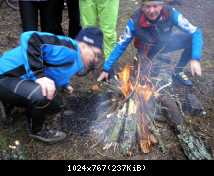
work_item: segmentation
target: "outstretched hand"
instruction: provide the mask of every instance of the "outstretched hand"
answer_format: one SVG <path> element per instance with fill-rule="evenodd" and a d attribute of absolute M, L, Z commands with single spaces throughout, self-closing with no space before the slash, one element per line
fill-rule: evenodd
<path fill-rule="evenodd" d="M 191 60 L 190 62 L 190 66 L 191 72 L 193 76 L 198 75 L 196 76 L 201 76 L 202 74 L 201 66 L 199 61 L 195 60 Z"/>
<path fill-rule="evenodd" d="M 109 76 L 109 73 L 104 71 L 100 74 L 100 75 L 97 80 L 99 82 L 100 81 L 107 80 Z"/>
<path fill-rule="evenodd" d="M 54 97 L 56 91 L 56 87 L 54 81 L 46 77 L 42 77 L 42 78 L 37 79 L 35 82 L 39 84 L 41 87 L 43 96 L 47 97 L 48 100 L 52 100 Z"/>
<path fill-rule="evenodd" d="M 72 94 L 74 90 L 72 86 L 71 85 L 67 85 L 69 86 L 65 87 L 64 91 L 68 94 L 72 95 L 70 94 Z"/>

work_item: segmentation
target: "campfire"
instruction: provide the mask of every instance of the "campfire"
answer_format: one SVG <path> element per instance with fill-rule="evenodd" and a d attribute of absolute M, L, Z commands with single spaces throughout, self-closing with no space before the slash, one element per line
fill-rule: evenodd
<path fill-rule="evenodd" d="M 97 124 L 92 128 L 96 135 L 94 136 L 98 136 L 100 142 L 102 141 L 104 144 L 103 150 L 107 150 L 113 148 L 114 150 L 119 149 L 122 153 L 130 156 L 138 149 L 144 153 L 149 153 L 151 150 L 154 144 L 159 143 L 156 139 L 152 133 L 151 135 L 148 125 L 150 121 L 147 116 L 146 112 L 146 108 L 145 104 L 147 104 L 151 98 L 155 95 L 155 91 L 151 84 L 147 81 L 143 81 L 143 78 L 140 77 L 140 66 L 138 67 L 137 74 L 137 78 L 135 83 L 132 83 L 131 78 L 133 71 L 134 67 L 130 65 L 126 65 L 118 75 L 116 79 L 117 84 L 123 96 L 123 98 L 120 103 L 116 105 L 117 107 L 114 111 L 106 114 L 106 116 L 104 115 L 102 120 L 99 119 Z M 102 123 L 106 123 L 106 128 L 103 127 Z"/>
<path fill-rule="evenodd" d="M 137 150 L 145 154 L 150 153 L 155 144 L 159 144 L 163 151 L 165 147 L 161 139 L 161 135 L 155 124 L 156 108 L 157 105 L 167 112 L 166 118 L 171 126 L 175 129 L 177 137 L 183 149 L 186 156 L 190 159 L 212 159 L 204 144 L 197 136 L 188 129 L 183 117 L 183 112 L 179 105 L 179 104 L 169 92 L 171 90 L 167 90 L 167 97 L 162 91 L 168 88 L 172 88 L 172 82 L 161 83 L 160 85 L 154 83 L 154 81 L 150 79 L 150 75 L 152 67 L 151 61 L 147 58 L 140 58 L 140 59 L 148 62 L 141 63 L 137 57 L 137 66 L 126 65 L 117 75 L 111 83 L 102 83 L 114 92 L 120 92 L 118 97 L 110 97 L 112 98 L 98 105 L 98 117 L 90 128 L 93 135 L 97 140 L 97 142 L 93 147 L 98 144 L 102 144 L 104 150 L 108 150 L 113 149 L 114 152 L 118 151 L 125 155 L 132 156 Z"/>
<path fill-rule="evenodd" d="M 144 153 L 149 153 L 151 150 L 152 145 L 157 143 L 157 141 L 153 135 L 149 133 L 149 131 L 147 123 L 144 104 L 146 104 L 154 94 L 154 90 L 152 86 L 146 82 L 145 81 L 144 85 L 140 84 L 140 82 L 137 82 L 135 88 L 132 84 L 130 80 L 131 72 L 131 67 L 130 65 L 126 65 L 123 70 L 119 73 L 119 77 L 120 83 L 121 84 L 120 88 L 125 98 L 127 98 L 133 91 L 135 95 L 134 95 L 128 99 L 128 104 L 129 108 L 127 112 L 129 114 L 127 115 L 136 114 L 139 116 L 132 116 L 132 118 L 136 118 L 135 121 L 137 121 L 137 134 L 138 139 L 137 139 L 140 150 Z M 127 152 L 128 150 L 130 155 L 131 153 L 131 149 L 126 149 Z"/>

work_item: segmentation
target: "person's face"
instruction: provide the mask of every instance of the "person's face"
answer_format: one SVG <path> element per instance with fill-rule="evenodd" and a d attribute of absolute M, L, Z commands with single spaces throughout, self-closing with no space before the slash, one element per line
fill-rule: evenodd
<path fill-rule="evenodd" d="M 142 9 L 144 13 L 149 20 L 156 20 L 160 14 L 163 7 L 163 6 L 162 4 L 148 3 L 149 4 L 144 4 L 142 7 Z"/>
<path fill-rule="evenodd" d="M 98 48 L 94 47 L 82 42 L 80 42 L 80 50 L 83 61 L 84 62 L 85 70 L 90 70 L 95 66 L 99 64 L 99 61 L 102 59 L 99 57 L 102 57 L 102 51 Z"/>

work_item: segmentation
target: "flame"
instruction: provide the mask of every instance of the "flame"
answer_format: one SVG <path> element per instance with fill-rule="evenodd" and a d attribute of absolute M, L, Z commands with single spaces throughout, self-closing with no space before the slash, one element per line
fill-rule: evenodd
<path fill-rule="evenodd" d="M 142 152 L 146 154 L 151 152 L 152 148 L 152 146 L 158 143 L 157 139 L 151 134 L 149 135 L 148 135 L 146 139 L 141 139 L 140 142 L 140 148 Z"/>
<path fill-rule="evenodd" d="M 151 85 L 148 84 L 142 85 L 139 84 L 136 89 L 136 91 L 139 96 L 143 96 L 144 101 L 147 102 L 148 102 L 153 95 L 154 95 L 154 91 Z"/>
<path fill-rule="evenodd" d="M 127 97 L 130 93 L 132 90 L 132 85 L 130 80 L 131 68 L 129 65 L 126 65 L 123 70 L 119 73 L 118 72 L 119 78 L 120 81 L 121 79 L 121 86 L 120 88 L 124 96 Z"/>
<path fill-rule="evenodd" d="M 142 110 L 140 120 L 138 124 L 139 144 L 140 148 L 143 153 L 149 153 L 152 149 L 152 145 L 156 144 L 158 142 L 157 141 L 154 136 L 149 133 L 149 130 L 147 126 L 148 122 L 147 123 L 145 116 L 145 114 Z M 118 74 L 121 85 L 120 83 L 120 88 L 124 96 L 127 97 L 134 88 L 133 87 L 130 80 L 131 72 L 131 67 L 128 65 L 126 65 L 122 71 Z M 141 85 L 140 83 L 136 86 L 135 91 L 138 96 L 143 98 L 143 101 L 146 103 L 150 100 L 152 96 L 155 96 L 155 92 L 153 87 L 149 80 L 147 78 L 144 85 Z M 133 153 L 129 152 L 127 153 L 130 155 Z M 133 108 L 129 108 L 131 109 L 130 111 L 131 113 Z M 137 110 L 133 111 L 134 112 Z"/>
<path fill-rule="evenodd" d="M 151 149 L 151 145 L 150 141 L 146 140 L 141 140 L 140 143 L 140 148 L 142 152 L 146 154 L 149 153 L 150 153 Z"/>
<path fill-rule="evenodd" d="M 119 80 L 121 80 L 121 86 L 120 88 L 124 96 L 127 97 L 130 93 L 132 91 L 133 87 L 130 80 L 131 70 L 131 69 L 130 65 L 126 65 L 122 71 L 118 74 L 119 76 Z M 136 92 L 139 96 L 143 96 L 145 102 L 148 102 L 153 95 L 154 95 L 154 91 L 152 86 L 148 83 L 144 85 L 138 84 L 136 88 Z"/>
<path fill-rule="evenodd" d="M 158 142 L 155 137 L 151 134 L 150 133 L 147 125 L 145 124 L 147 124 L 144 113 L 142 113 L 141 116 L 140 127 L 139 125 L 140 129 L 139 133 L 140 141 L 139 139 L 140 150 L 144 153 L 146 154 L 151 152 L 152 148 L 153 145 L 158 143 Z"/>

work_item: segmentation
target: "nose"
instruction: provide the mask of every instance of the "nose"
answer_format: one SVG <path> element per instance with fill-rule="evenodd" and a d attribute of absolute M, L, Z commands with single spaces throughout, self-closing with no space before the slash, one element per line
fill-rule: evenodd
<path fill-rule="evenodd" d="M 155 11 L 154 7 L 150 7 L 150 13 L 153 13 Z"/>

